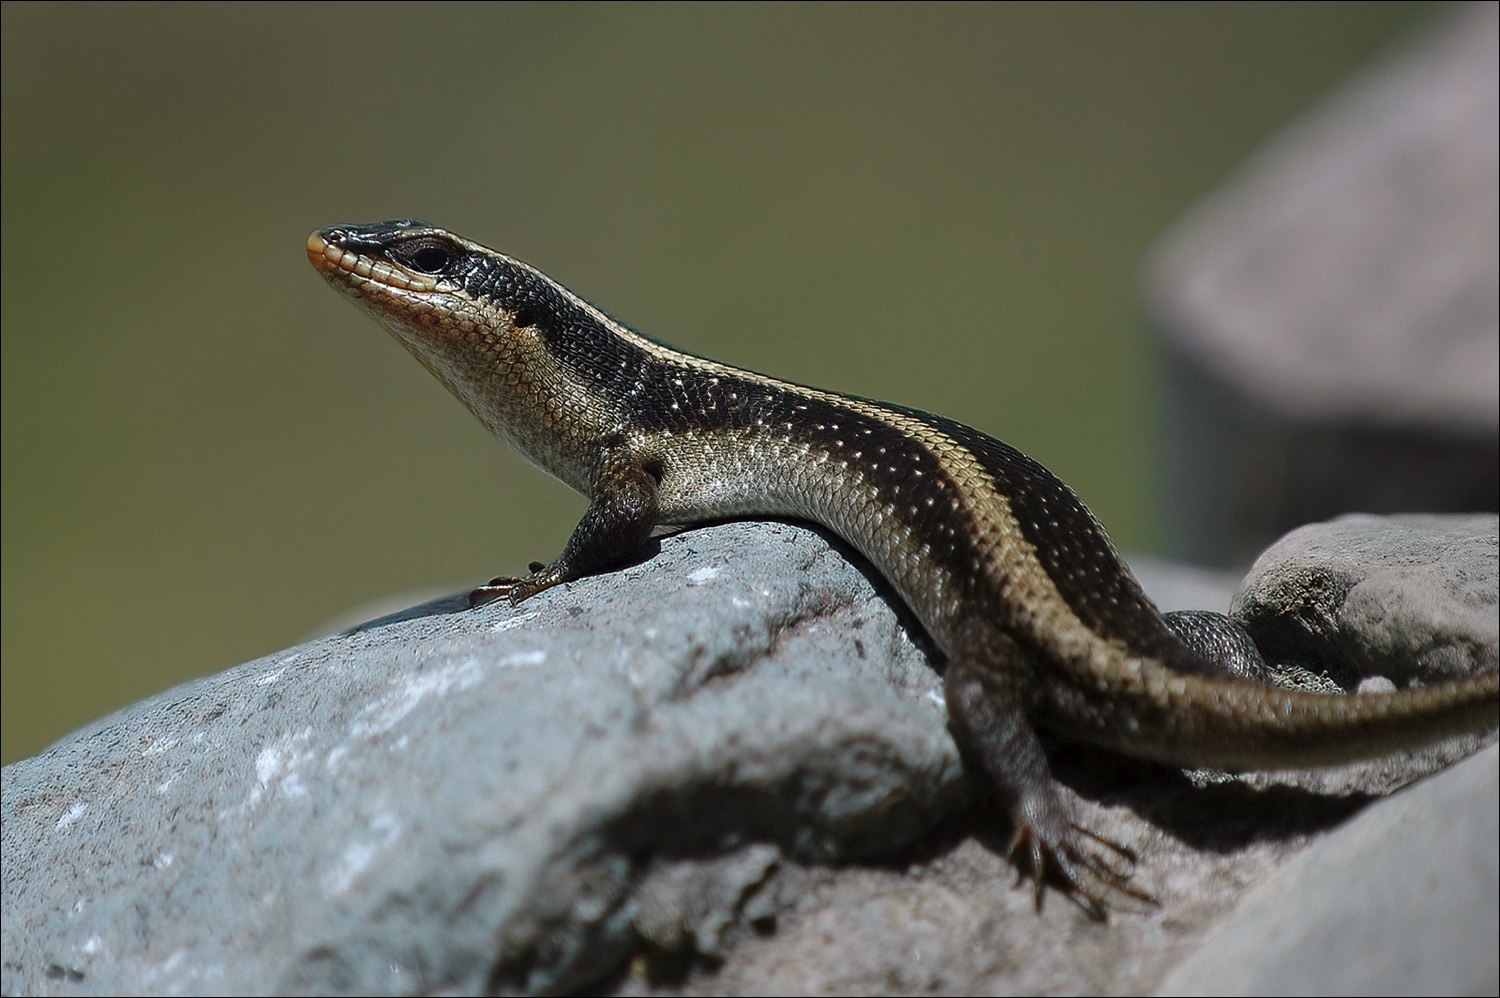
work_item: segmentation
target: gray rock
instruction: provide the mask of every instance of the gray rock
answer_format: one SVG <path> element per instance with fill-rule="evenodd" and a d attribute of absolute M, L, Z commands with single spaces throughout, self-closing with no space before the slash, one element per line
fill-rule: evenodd
<path fill-rule="evenodd" d="M 1162 995 L 1413 995 L 1479 995 L 1500 992 L 1496 939 L 1500 937 L 1500 849 L 1500 751 L 1493 745 L 1478 756 L 1367 812 L 1299 855 L 1255 887 L 1232 917 L 1219 925 L 1161 987 Z"/>
<path fill-rule="evenodd" d="M 635 948 L 636 885 L 662 880 L 661 863 L 736 852 L 758 842 L 810 863 L 888 852 L 914 840 L 951 807 L 960 773 L 932 668 L 864 578 L 813 532 L 788 526 L 742 524 L 670 538 L 648 563 L 544 595 L 521 607 L 462 612 L 451 598 L 180 687 L 107 718 L 3 772 L 4 990 L 8 993 L 394 993 L 575 988 L 615 971 Z M 756 862 L 723 882 L 754 887 Z M 646 912 L 646 932 L 662 935 L 663 915 Z"/>
<path fill-rule="evenodd" d="M 733 524 L 669 537 L 646 563 L 547 592 L 521 607 L 461 611 L 462 599 L 436 601 L 167 692 L 99 722 L 3 772 L 3 992 L 7 994 L 445 993 L 607 991 L 621 994 L 1147 992 L 1159 984 L 1255 883 L 1363 804 L 1367 793 L 1403 782 L 1456 754 L 1325 776 L 1309 794 L 1307 773 L 1205 782 L 1096 751 L 1059 746 L 1053 762 L 1085 825 L 1138 851 L 1137 881 L 1162 901 L 1096 925 L 1055 895 L 1039 914 L 1029 889 L 1011 890 L 1003 818 L 961 778 L 932 666 L 898 613 L 819 533 L 787 524 Z M 1442 814 L 1456 825 L 1495 808 L 1494 794 L 1477 793 Z M 1441 926 L 1406 923 L 1388 945 L 1419 945 Z M 1459 894 L 1454 917 L 1474 917 Z"/>
<path fill-rule="evenodd" d="M 1353 515 L 1296 529 L 1268 549 L 1255 563 L 1233 605 L 1233 613 L 1268 657 L 1319 664 L 1352 684 L 1371 676 L 1383 676 L 1403 685 L 1419 679 L 1457 678 L 1500 668 L 1500 516 L 1489 514 L 1457 515 L 1411 514 L 1387 517 Z"/>
<path fill-rule="evenodd" d="M 1500 312 L 1496 286 L 1500 263 L 1496 219 L 1500 204 L 1500 20 L 1494 3 L 1462 6 L 1427 37 L 1389 58 L 1289 129 L 1173 230 L 1151 266 L 1148 297 L 1169 364 L 1169 514 L 1174 556 L 1212 564 L 1239 564 L 1285 529 L 1349 511 L 1494 511 L 1500 504 Z"/>

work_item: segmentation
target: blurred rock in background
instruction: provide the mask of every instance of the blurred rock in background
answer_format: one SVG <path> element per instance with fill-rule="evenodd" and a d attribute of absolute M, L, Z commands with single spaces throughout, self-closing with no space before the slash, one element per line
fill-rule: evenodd
<path fill-rule="evenodd" d="M 1497 293 L 1500 136 L 1497 129 L 1497 6 L 1483 3 L 1467 8 L 1425 39 L 1361 76 L 1282 135 L 1169 235 L 1149 269 L 1149 306 L 1167 349 L 1168 554 L 1206 564 L 1241 563 L 1289 528 L 1346 512 L 1493 511 L 1497 509 Z"/>

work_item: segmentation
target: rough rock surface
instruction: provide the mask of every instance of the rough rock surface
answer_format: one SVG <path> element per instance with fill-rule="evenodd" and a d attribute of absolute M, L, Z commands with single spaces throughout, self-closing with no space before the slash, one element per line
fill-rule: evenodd
<path fill-rule="evenodd" d="M 1410 514 L 1386 517 L 1356 514 L 1292 531 L 1261 555 L 1250 572 L 1250 581 L 1235 598 L 1233 612 L 1265 654 L 1283 660 L 1314 662 L 1346 674 L 1382 675 L 1402 685 L 1420 677 L 1458 678 L 1499 668 L 1500 624 L 1495 566 L 1500 535 L 1500 517 L 1492 514 L 1454 515 Z"/>
<path fill-rule="evenodd" d="M 1500 300 L 1496 286 L 1500 263 L 1500 14 L 1492 2 L 1454 7 L 1431 34 L 1395 52 L 1288 129 L 1178 225 L 1162 243 L 1151 269 L 1148 298 L 1170 368 L 1168 517 L 1175 556 L 1207 564 L 1241 564 L 1285 529 L 1345 512 L 1495 511 L 1500 493 Z"/>
<path fill-rule="evenodd" d="M 459 600 L 436 601 L 169 691 L 94 724 L 3 772 L 3 991 L 8 994 L 481 993 L 488 991 L 845 994 L 1151 991 L 1185 960 L 1214 952 L 1203 940 L 1251 888 L 1380 792 L 1462 755 L 1465 745 L 1327 775 L 1261 774 L 1252 780 L 1178 772 L 1076 747 L 1056 746 L 1053 764 L 1089 826 L 1138 850 L 1138 878 L 1162 903 L 1098 925 L 1054 895 L 1039 914 L 1027 890 L 1011 890 L 1003 817 L 964 777 L 945 724 L 936 665 L 908 635 L 920 633 L 823 534 L 787 524 L 737 523 L 666 538 L 658 555 L 625 570 L 558 588 L 522 606 L 463 611 Z M 1437 816 L 1468 850 L 1395 832 L 1397 847 L 1428 852 L 1431 867 L 1394 863 L 1370 874 L 1435 896 L 1446 915 L 1378 929 L 1391 952 L 1426 951 L 1459 923 L 1495 918 L 1494 877 L 1476 887 L 1471 848 L 1495 849 L 1496 784 L 1490 769 Z M 1339 923 L 1300 905 L 1297 875 L 1287 889 L 1260 886 L 1257 900 L 1293 939 L 1319 931 L 1349 938 L 1378 923 L 1356 908 Z M 1494 990 L 1491 977 L 1465 980 L 1455 991 Z M 1408 794 L 1368 810 L 1380 815 Z"/>
<path fill-rule="evenodd" d="M 614 970 L 631 951 L 634 884 L 674 857 L 721 856 L 762 839 L 809 863 L 889 851 L 909 842 L 940 818 L 959 776 L 932 669 L 858 571 L 803 529 L 738 525 L 670 539 L 662 556 L 606 578 L 589 579 L 524 605 L 464 613 L 453 599 L 263 659 L 141 702 L 4 771 L 5 972 L 22 989 L 185 993 L 482 990 L 490 980 L 527 989 L 576 987 Z"/>
<path fill-rule="evenodd" d="M 1500 780 L 1500 755 L 1495 746 L 1363 814 L 1308 849 L 1253 889 L 1232 916 L 1216 927 L 1160 988 L 1164 995 L 1415 994 L 1491 994 L 1500 989 L 1496 941 L 1500 936 L 1500 848 L 1500 808 L 1496 808 L 1495 789 Z"/>

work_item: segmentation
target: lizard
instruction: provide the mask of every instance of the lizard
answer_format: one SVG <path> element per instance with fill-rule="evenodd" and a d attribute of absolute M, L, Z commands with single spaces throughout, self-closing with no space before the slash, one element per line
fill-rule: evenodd
<path fill-rule="evenodd" d="M 530 564 L 527 576 L 496 578 L 472 591 L 471 608 L 497 600 L 515 603 L 638 555 L 656 528 L 737 517 L 780 516 L 814 522 L 836 533 L 870 561 L 915 615 L 945 659 L 944 698 L 955 740 L 995 789 L 1011 822 L 1010 859 L 1033 884 L 1039 908 L 1048 882 L 1099 920 L 1111 904 L 1155 901 L 1132 882 L 1135 854 L 1079 823 L 1050 771 L 1041 732 L 1168 764 L 1238 770 L 1331 765 L 1493 728 L 1500 722 L 1500 674 L 1493 671 L 1424 688 L 1345 695 L 1290 690 L 1242 678 L 1255 670 L 1220 649 L 1254 645 L 1197 616 L 1184 626 L 1163 615 L 1143 592 L 1098 521 L 1062 480 L 1018 450 L 966 425 L 925 411 L 783 381 L 675 349 L 620 322 L 524 262 L 420 220 L 400 220 L 322 228 L 307 241 L 308 258 L 330 284 L 374 316 L 491 431 L 535 465 L 588 498 L 588 508 L 557 558 Z"/>

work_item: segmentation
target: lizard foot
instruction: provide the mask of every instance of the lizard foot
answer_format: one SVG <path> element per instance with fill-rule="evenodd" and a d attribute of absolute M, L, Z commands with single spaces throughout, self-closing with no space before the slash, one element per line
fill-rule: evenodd
<path fill-rule="evenodd" d="M 536 594 L 566 581 L 561 575 L 540 562 L 533 562 L 528 565 L 531 574 L 526 577 L 497 577 L 471 591 L 469 595 L 469 607 L 473 609 L 499 600 L 505 600 L 514 606 Z"/>
<path fill-rule="evenodd" d="M 1073 822 L 1063 825 L 1061 831 L 1049 834 L 1037 825 L 1018 820 L 1008 848 L 1008 856 L 1017 866 L 1017 886 L 1028 877 L 1033 881 L 1036 909 L 1041 912 L 1048 882 L 1058 883 L 1063 894 L 1095 921 L 1106 921 L 1111 901 L 1118 908 L 1120 898 L 1125 898 L 1125 908 L 1153 908 L 1159 905 L 1155 897 L 1130 883 L 1137 857 L 1131 849 Z"/>

